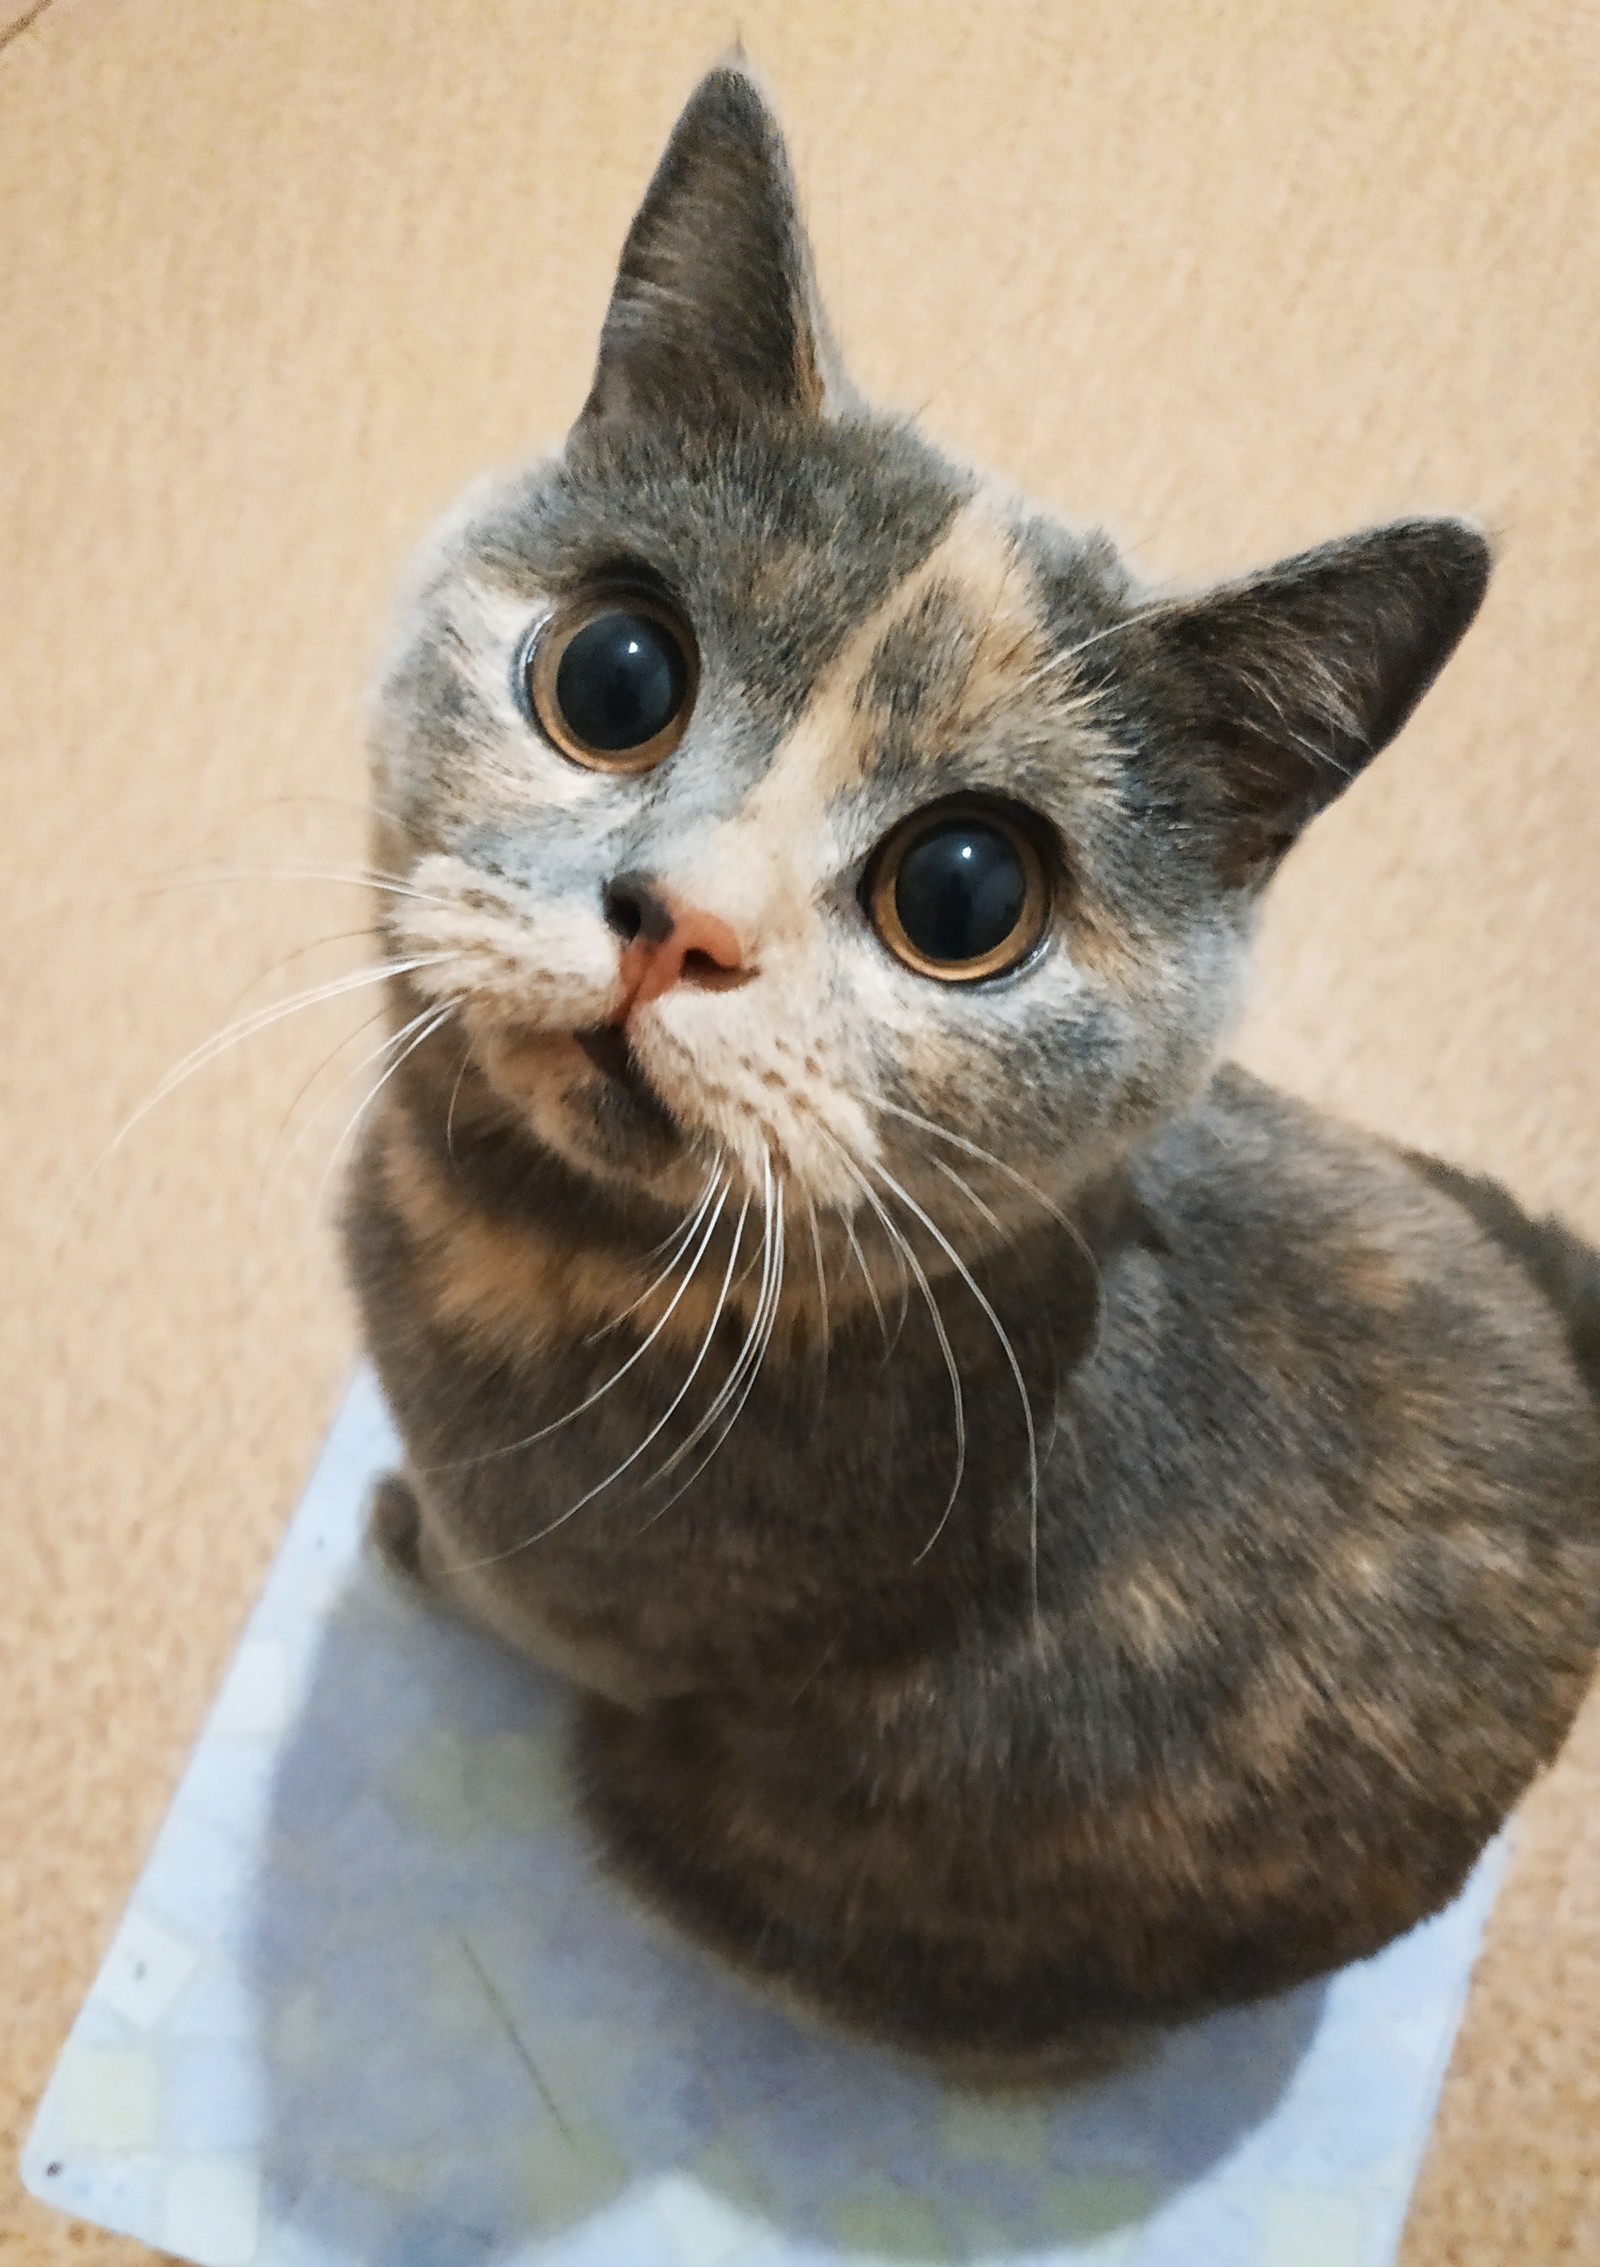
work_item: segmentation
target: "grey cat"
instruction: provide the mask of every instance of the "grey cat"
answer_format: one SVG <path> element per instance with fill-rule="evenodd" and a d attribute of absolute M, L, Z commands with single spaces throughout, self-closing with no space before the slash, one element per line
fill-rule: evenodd
<path fill-rule="evenodd" d="M 1078 535 L 951 463 L 851 391 L 820 313 L 780 136 L 745 73 L 708 76 L 680 120 L 625 245 L 590 397 L 558 458 L 478 494 L 430 549 L 381 685 L 374 768 L 396 1051 L 347 1198 L 348 1259 L 409 1465 L 380 1491 L 375 1521 L 394 1560 L 581 1688 L 576 1764 L 593 1824 L 620 1873 L 682 1925 L 809 2009 L 978 2074 L 1049 2070 L 1101 2027 L 1183 2017 L 1363 1956 L 1440 1905 L 1568 1728 L 1600 1640 L 1600 1262 L 1502 1195 L 1217 1068 L 1262 887 L 1297 833 L 1398 731 L 1474 616 L 1489 573 L 1484 540 L 1447 519 L 1379 527 L 1196 597 L 1150 594 L 1101 535 Z"/>

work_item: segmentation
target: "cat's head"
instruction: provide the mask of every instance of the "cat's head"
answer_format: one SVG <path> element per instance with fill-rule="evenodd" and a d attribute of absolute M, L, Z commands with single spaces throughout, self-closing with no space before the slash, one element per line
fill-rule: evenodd
<path fill-rule="evenodd" d="M 1488 574 L 1483 539 L 1449 520 L 1382 527 L 1196 597 L 1148 594 L 1103 538 L 1066 529 L 944 460 L 904 422 L 868 411 L 847 385 L 821 315 L 781 140 L 750 78 L 727 67 L 705 79 L 678 124 L 625 245 L 590 397 L 559 457 L 477 494 L 424 561 L 381 692 L 377 738 L 380 858 L 404 883 L 385 898 L 384 936 L 422 1008 L 447 1021 L 466 1075 L 541 1143 L 591 1178 L 685 1203 L 719 1166 L 748 1191 L 775 1186 L 835 1217 L 906 1201 L 948 1221 L 958 1173 L 981 1200 L 962 1214 L 964 1243 L 1021 1203 L 1024 1180 L 1059 1200 L 1101 1171 L 1204 1081 L 1235 1006 L 1242 953 L 1258 891 L 1296 834 L 1398 730 L 1475 614 Z"/>

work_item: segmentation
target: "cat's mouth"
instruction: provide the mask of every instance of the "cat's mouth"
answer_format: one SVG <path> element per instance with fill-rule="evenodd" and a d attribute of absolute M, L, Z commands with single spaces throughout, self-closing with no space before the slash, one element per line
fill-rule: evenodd
<path fill-rule="evenodd" d="M 660 1134 L 676 1135 L 681 1131 L 677 1120 L 644 1071 L 623 1026 L 607 1023 L 583 1029 L 574 1034 L 578 1046 L 606 1082 L 596 1099 L 604 1115 L 614 1120 L 619 1114 L 634 1118 L 642 1131 L 648 1128 Z"/>
<path fill-rule="evenodd" d="M 487 1033 L 483 1060 L 491 1083 L 530 1116 L 534 1131 L 580 1161 L 603 1161 L 614 1167 L 660 1169 L 683 1147 L 686 1129 L 645 1072 L 623 1026 L 598 1023 L 565 1033 L 502 1027 Z"/>

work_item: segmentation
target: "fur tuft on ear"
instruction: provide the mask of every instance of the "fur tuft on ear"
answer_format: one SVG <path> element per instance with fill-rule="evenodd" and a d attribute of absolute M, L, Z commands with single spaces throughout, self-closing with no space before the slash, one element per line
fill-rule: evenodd
<path fill-rule="evenodd" d="M 604 326 L 592 390 L 580 421 L 637 420 L 699 425 L 753 417 L 814 417 L 849 396 L 815 292 L 811 258 L 780 130 L 754 82 L 740 63 L 716 67 L 703 79 L 680 116 L 627 237 Z"/>
<path fill-rule="evenodd" d="M 1140 719 L 1141 737 L 1163 771 L 1162 789 L 1192 812 L 1202 810 L 1226 880 L 1244 886 L 1264 879 L 1307 822 L 1338 795 L 1400 729 L 1444 665 L 1479 608 L 1490 573 L 1490 549 L 1481 533 L 1457 520 L 1399 522 L 1336 541 L 1193 600 L 1156 603 L 1126 626 L 1131 635 L 1113 668 Z"/>

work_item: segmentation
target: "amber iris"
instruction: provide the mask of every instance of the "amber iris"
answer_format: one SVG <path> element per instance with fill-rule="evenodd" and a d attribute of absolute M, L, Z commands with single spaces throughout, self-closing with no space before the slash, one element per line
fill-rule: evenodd
<path fill-rule="evenodd" d="M 1027 830 L 1008 815 L 979 806 L 951 806 L 922 814 L 889 838 L 873 864 L 868 909 L 886 945 L 912 969 L 945 981 L 968 982 L 1005 972 L 1025 959 L 1041 941 L 1048 918 L 1049 890 L 1043 859 Z"/>
<path fill-rule="evenodd" d="M 534 639 L 525 664 L 527 698 L 536 720 L 562 753 L 591 768 L 629 772 L 651 768 L 676 746 L 687 723 L 697 681 L 694 645 L 686 624 L 667 607 L 651 599 L 627 596 L 590 600 L 551 618 Z"/>

